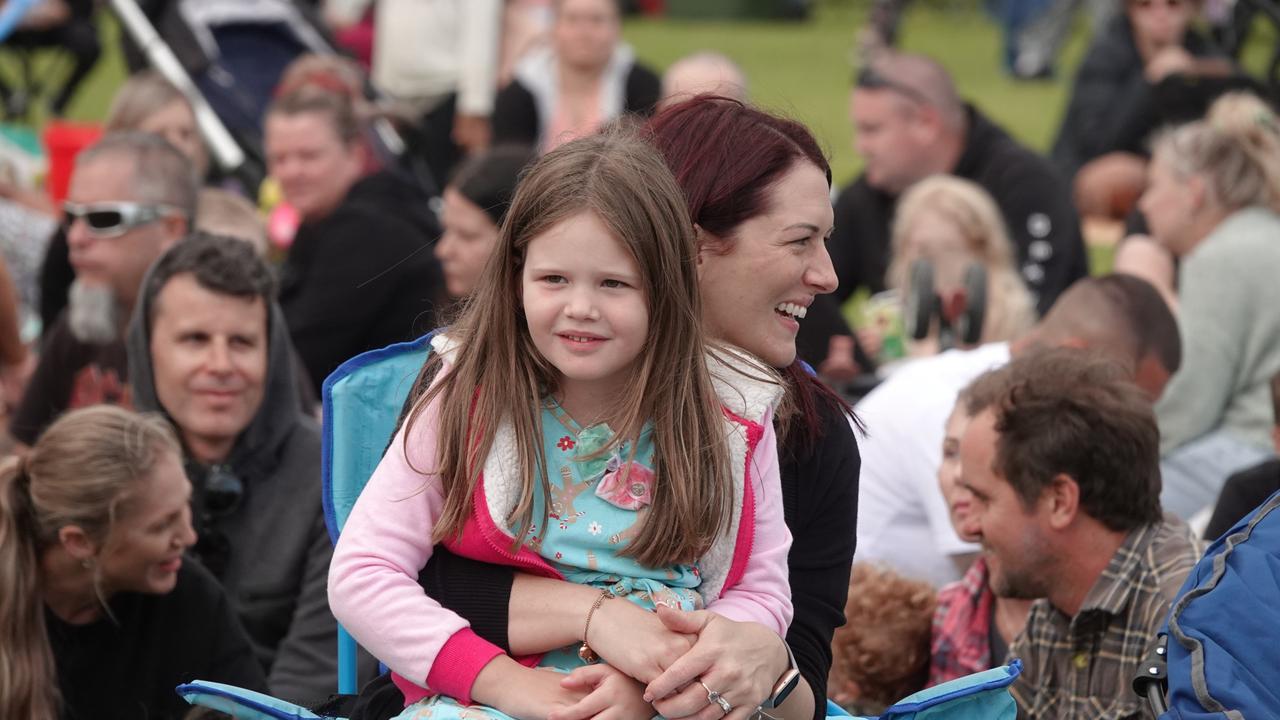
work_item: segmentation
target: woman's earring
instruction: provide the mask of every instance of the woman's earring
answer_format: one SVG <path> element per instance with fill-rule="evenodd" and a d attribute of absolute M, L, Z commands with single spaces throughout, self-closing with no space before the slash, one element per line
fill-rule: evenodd
<path fill-rule="evenodd" d="M 92 569 L 94 565 L 93 558 L 81 558 L 81 564 L 84 569 Z"/>

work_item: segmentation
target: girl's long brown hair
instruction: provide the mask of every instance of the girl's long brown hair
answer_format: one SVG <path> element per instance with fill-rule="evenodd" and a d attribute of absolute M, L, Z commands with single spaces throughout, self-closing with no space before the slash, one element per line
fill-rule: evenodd
<path fill-rule="evenodd" d="M 445 505 L 433 537 L 437 542 L 458 535 L 471 511 L 473 495 L 500 420 L 511 421 L 517 443 L 522 485 L 520 500 L 507 522 L 518 525 L 517 542 L 522 542 L 531 528 L 534 492 L 550 494 L 542 445 L 540 398 L 556 390 L 560 373 L 537 352 L 526 327 L 519 297 L 523 259 L 529 243 L 559 223 L 582 212 L 594 212 L 637 261 L 650 311 L 647 341 L 614 410 L 615 443 L 638 436 L 646 420 L 653 421 L 655 488 L 639 534 L 623 553 L 650 567 L 696 560 L 729 523 L 732 493 L 723 412 L 707 369 L 696 268 L 695 238 L 683 195 L 659 153 L 629 130 L 614 128 L 597 135 L 567 143 L 532 164 L 519 184 L 485 273 L 448 335 L 460 344 L 450 372 L 419 398 L 408 418 L 405 452 L 413 426 L 429 403 L 439 403 L 439 455 L 435 469 L 443 485 Z M 546 509 L 539 526 L 546 527 Z"/>
<path fill-rule="evenodd" d="M 98 543 L 105 542 L 124 502 L 163 452 L 179 453 L 179 446 L 167 422 L 158 416 L 142 416 L 116 407 L 98 406 L 69 412 L 48 428 L 24 460 L 12 457 L 0 465 L 0 595 L 0 717 L 36 720 L 56 720 L 59 716 L 56 671 L 45 625 L 40 566 L 41 551 L 58 542 L 58 530 L 71 524 L 79 527 Z"/>

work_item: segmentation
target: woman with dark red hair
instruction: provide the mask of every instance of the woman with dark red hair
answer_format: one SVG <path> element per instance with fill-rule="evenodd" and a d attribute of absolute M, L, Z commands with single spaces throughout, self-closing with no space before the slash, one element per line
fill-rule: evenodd
<path fill-rule="evenodd" d="M 663 717 L 744 720 L 760 708 L 773 717 L 795 720 L 824 717 L 832 634 L 842 622 L 855 541 L 859 459 L 850 408 L 796 359 L 795 333 L 816 296 L 834 291 L 837 280 L 824 243 L 833 225 L 829 165 L 806 127 L 727 98 L 700 96 L 662 111 L 645 126 L 684 190 L 699 237 L 699 264 L 706 332 L 714 339 L 744 348 L 781 370 L 790 387 L 778 420 L 779 453 L 785 520 L 794 538 L 788 561 L 795 616 L 784 641 L 762 626 L 734 622 L 706 611 L 648 613 L 629 603 L 594 604 L 600 594 L 582 585 L 517 573 L 510 568 L 474 563 L 437 548 L 419 579 L 431 596 L 470 621 L 474 631 L 517 657 L 583 641 L 584 619 L 591 614 L 592 646 L 610 664 L 640 681 L 636 684 Z M 352 717 L 392 717 L 402 709 L 398 691 L 387 681 L 381 690 L 362 692 L 365 709 Z M 585 720 L 601 712 L 581 702 L 555 714 L 555 720 Z"/>
<path fill-rule="evenodd" d="M 774 116 L 734 100 L 703 95 L 660 112 L 647 126 L 685 193 L 700 240 L 699 264 L 705 328 L 710 337 L 744 348 L 781 370 L 789 383 L 790 414 L 779 420 L 779 454 L 786 523 L 794 536 L 788 565 L 795 615 L 785 641 L 801 680 L 771 716 L 791 718 L 824 717 L 832 633 L 842 623 L 856 534 L 857 481 L 860 462 L 848 406 L 796 358 L 796 332 L 816 297 L 834 291 L 837 281 L 825 244 L 833 225 L 830 166 L 810 132 L 798 122 Z M 682 686 L 683 691 L 654 705 L 665 718 L 695 715 L 705 720 L 719 715 L 700 712 L 707 699 L 695 675 L 715 664 L 736 664 L 744 675 L 743 696 L 719 689 L 736 706 L 757 705 L 761 692 L 770 693 L 788 677 L 777 641 L 750 627 L 708 614 L 679 629 L 699 634 L 695 646 L 648 687 L 657 696 Z"/>

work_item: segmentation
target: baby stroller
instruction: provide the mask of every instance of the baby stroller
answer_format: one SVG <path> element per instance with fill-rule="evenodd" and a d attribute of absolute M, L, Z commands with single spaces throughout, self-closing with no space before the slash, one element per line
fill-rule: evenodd
<path fill-rule="evenodd" d="M 297 0 L 109 0 L 122 25 L 133 67 L 150 64 L 187 95 L 196 111 L 197 121 L 220 170 L 240 181 L 252 195 L 266 174 L 261 123 L 284 68 L 302 53 L 337 55 L 337 48 L 311 4 Z M 382 164 L 415 182 L 430 198 L 439 195 L 438 186 L 423 162 L 411 156 L 399 131 L 386 118 L 373 120 L 369 140 Z M 378 99 L 373 88 L 367 81 L 363 93 L 371 100 Z"/>
<path fill-rule="evenodd" d="M 32 121 L 37 99 L 52 91 L 47 110 L 57 117 L 61 115 L 96 64 L 101 53 L 93 3 L 82 0 L 9 0 L 0 9 L 0 44 L 12 51 L 19 76 L 13 86 L 5 79 L 0 79 L 0 108 L 6 120 Z M 55 60 L 46 63 L 38 62 L 36 56 L 56 52 Z M 32 21 L 33 16 L 43 16 L 42 20 Z"/>
<path fill-rule="evenodd" d="M 324 423 L 322 441 L 323 500 L 326 524 L 335 543 L 357 497 L 378 463 L 397 426 L 406 401 L 431 350 L 432 333 L 416 340 L 365 353 L 345 362 L 324 382 L 322 390 Z M 1019 660 L 1008 665 L 972 675 L 914 694 L 890 708 L 880 716 L 883 720 L 916 718 L 938 720 L 1013 720 L 1017 712 L 1007 688 L 1022 670 Z M 225 712 L 239 718 L 258 718 L 335 720 L 342 717 L 340 710 L 307 709 L 264 695 L 215 683 L 198 681 L 176 689 L 190 702 Z M 356 692 L 356 646 L 354 640 L 339 628 L 339 693 L 349 696 Z M 832 703 L 828 703 L 828 716 L 845 719 L 851 716 Z M 326 707 L 345 707 L 341 700 Z"/>
<path fill-rule="evenodd" d="M 1133 684 L 1136 692 L 1149 700 L 1153 711 L 1161 720 L 1181 720 L 1267 718 L 1280 714 L 1280 691 L 1275 683 L 1280 663 L 1280 547 L 1280 493 L 1276 494 L 1210 545 L 1185 582 L 1172 605 L 1168 620 Z"/>

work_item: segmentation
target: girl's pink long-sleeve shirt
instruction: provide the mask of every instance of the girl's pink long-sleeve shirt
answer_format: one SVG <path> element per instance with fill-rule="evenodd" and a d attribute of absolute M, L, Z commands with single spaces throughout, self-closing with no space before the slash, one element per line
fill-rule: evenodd
<path fill-rule="evenodd" d="M 481 669 L 503 650 L 474 634 L 466 621 L 425 594 L 416 578 L 432 555 L 432 532 L 445 504 L 438 476 L 430 472 L 437 459 L 438 406 L 433 402 L 413 425 L 406 457 L 405 429 L 400 430 L 357 501 L 341 533 L 330 568 L 329 601 L 334 615 L 368 651 L 405 679 L 470 704 L 470 690 Z M 771 421 L 771 406 L 735 414 L 747 451 L 734 459 L 741 462 L 741 521 L 721 554 L 728 565 L 715 598 L 707 597 L 708 609 L 732 620 L 758 622 L 784 636 L 792 614 L 786 564 L 791 537 L 784 521 L 775 437 Z M 472 517 L 457 543 L 447 543 L 454 552 L 483 561 L 507 564 L 551 576 L 559 576 L 551 566 L 526 548 L 511 556 L 512 539 L 501 526 L 507 514 L 492 511 L 512 501 L 502 495 L 501 462 L 487 462 Z M 756 415 L 759 422 L 743 418 Z"/>

